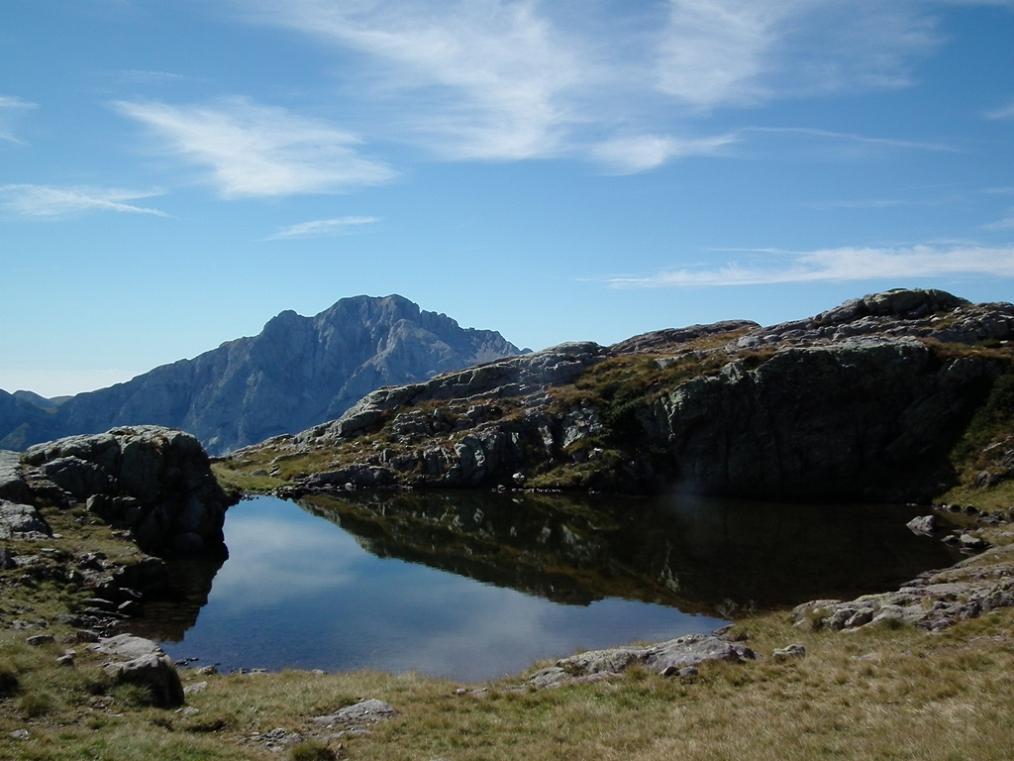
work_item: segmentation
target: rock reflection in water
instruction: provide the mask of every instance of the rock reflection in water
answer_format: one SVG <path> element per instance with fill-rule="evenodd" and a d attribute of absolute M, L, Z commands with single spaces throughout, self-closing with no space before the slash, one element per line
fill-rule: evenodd
<path fill-rule="evenodd" d="M 951 564 L 956 556 L 943 545 L 913 535 L 904 525 L 915 509 L 883 506 L 774 504 L 680 496 L 644 499 L 597 496 L 401 493 L 308 498 L 299 502 L 304 508 L 341 526 L 372 554 L 420 563 L 567 604 L 587 604 L 610 596 L 674 606 L 684 610 L 731 616 L 742 611 L 788 606 L 814 597 L 850 597 L 895 585 L 927 569 Z"/>
<path fill-rule="evenodd" d="M 914 512 L 903 508 L 770 505 L 679 498 L 655 500 L 476 493 L 426 494 L 398 493 L 309 498 L 298 505 L 264 496 L 231 509 L 224 528 L 232 556 L 216 575 L 208 602 L 192 628 L 185 630 L 215 571 L 191 567 L 189 609 L 176 616 L 151 611 L 148 634 L 162 638 L 173 657 L 195 657 L 231 670 L 239 667 L 413 670 L 460 679 L 482 679 L 522 669 L 538 659 L 564 656 L 578 650 L 710 630 L 744 610 L 789 605 L 812 597 L 852 596 L 898 583 L 926 569 L 949 564 L 953 559 L 941 543 L 911 535 L 903 525 Z"/>
<path fill-rule="evenodd" d="M 176 559 L 166 561 L 168 567 L 169 587 L 155 599 L 148 599 L 144 603 L 142 616 L 131 621 L 129 630 L 137 635 L 172 642 L 183 641 L 186 632 L 195 626 L 201 611 L 208 601 L 215 577 L 226 561 L 221 558 L 198 557 L 200 558 Z"/>

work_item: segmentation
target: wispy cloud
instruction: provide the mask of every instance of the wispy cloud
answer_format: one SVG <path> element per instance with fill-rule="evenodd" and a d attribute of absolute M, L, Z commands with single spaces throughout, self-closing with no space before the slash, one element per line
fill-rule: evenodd
<path fill-rule="evenodd" d="M 337 236 L 345 234 L 355 228 L 374 224 L 380 221 L 378 217 L 364 216 L 345 216 L 336 218 L 309 221 L 285 227 L 272 234 L 265 239 L 271 241 L 275 240 L 298 239 Z"/>
<path fill-rule="evenodd" d="M 129 202 L 161 195 L 162 191 L 156 190 L 142 191 L 81 186 L 67 187 L 27 184 L 0 184 L 0 210 L 23 217 L 48 218 L 66 217 L 85 213 L 104 211 L 165 217 L 170 216 L 159 209 L 133 204 Z"/>
<path fill-rule="evenodd" d="M 283 108 L 258 105 L 245 98 L 234 97 L 205 104 L 179 106 L 150 101 L 136 102 L 118 101 L 113 105 L 120 113 L 146 126 L 167 152 L 205 170 L 203 180 L 215 187 L 223 198 L 262 197 L 339 191 L 356 186 L 373 185 L 389 181 L 396 175 L 386 164 L 360 155 L 361 138 L 323 121 L 296 115 Z"/>
<path fill-rule="evenodd" d="M 605 15 L 602 4 L 554 4 L 529 0 L 467 0 L 449 4 L 427 0 L 372 0 L 365 2 L 235 0 L 247 19 L 307 34 L 340 53 L 350 92 L 385 104 L 384 114 L 400 114 L 377 127 L 393 139 L 409 140 L 449 160 L 516 160 L 567 156 L 592 160 L 617 173 L 646 171 L 683 157 L 714 154 L 741 136 L 735 131 L 687 127 L 718 107 L 741 107 L 780 98 L 848 90 L 896 88 L 911 84 L 914 64 L 939 44 L 933 5 L 907 0 L 892 3 L 864 2 L 858 13 L 853 0 L 675 0 L 651 4 L 621 4 Z M 864 136 L 801 128 L 777 128 L 783 135 L 805 139 L 821 138 L 885 149 L 950 150 L 934 143 Z"/>
<path fill-rule="evenodd" d="M 185 75 L 173 72 L 159 70 L 137 69 L 122 69 L 117 72 L 117 76 L 120 81 L 127 84 L 136 84 L 153 85 L 177 82 L 187 79 Z"/>
<path fill-rule="evenodd" d="M 610 287 L 621 288 L 717 287 L 797 283 L 861 281 L 889 279 L 904 279 L 966 275 L 1014 278 L 1014 246 L 988 247 L 973 245 L 957 245 L 949 247 L 918 245 L 904 248 L 837 248 L 783 254 L 765 259 L 763 263 L 743 264 L 730 262 L 717 267 L 687 268 L 666 271 L 644 276 L 628 276 L 605 278 Z"/>
<path fill-rule="evenodd" d="M 30 102 L 18 97 L 0 95 L 0 141 L 15 143 L 23 142 L 15 135 L 13 126 L 16 119 L 25 112 L 36 108 L 37 104 Z"/>
<path fill-rule="evenodd" d="M 400 126 L 446 158 L 510 160 L 548 156 L 562 152 L 568 127 L 578 118 L 567 99 L 590 71 L 576 39 L 569 39 L 547 18 L 539 13 L 534 2 L 460 2 L 448 8 L 446 4 L 408 1 L 335 4 L 318 0 L 293 0 L 285 4 L 253 3 L 261 20 L 297 30 L 332 44 L 359 52 L 370 60 L 374 84 L 380 77 L 386 97 L 412 91 L 427 95 L 404 113 L 413 115 Z"/>
<path fill-rule="evenodd" d="M 719 154 L 722 149 L 740 140 L 735 134 L 728 133 L 709 137 L 689 138 L 661 135 L 643 135 L 614 138 L 600 142 L 592 146 L 590 152 L 592 157 L 610 170 L 621 175 L 646 171 L 660 166 L 672 160 L 694 156 L 707 156 Z"/>
<path fill-rule="evenodd" d="M 946 143 L 927 141 L 920 141 L 869 135 L 798 126 L 768 127 L 751 126 L 740 128 L 740 133 L 750 133 L 774 135 L 785 135 L 829 141 L 849 143 L 875 148 L 914 150 L 936 152 L 960 152 L 959 149 Z"/>
<path fill-rule="evenodd" d="M 705 108 L 756 103 L 780 97 L 847 90 L 897 88 L 910 84 L 913 62 L 939 44 L 932 16 L 914 2 L 863 3 L 860 11 L 853 0 L 669 0 L 669 19 L 663 30 L 657 65 L 657 89 L 689 105 Z"/>
<path fill-rule="evenodd" d="M 986 112 L 984 115 L 987 119 L 994 120 L 1014 120 L 1014 99 L 1012 101 L 1000 107 Z"/>
<path fill-rule="evenodd" d="M 1014 207 L 1008 211 L 1007 216 L 988 224 L 984 225 L 984 229 L 991 230 L 1014 230 Z"/>

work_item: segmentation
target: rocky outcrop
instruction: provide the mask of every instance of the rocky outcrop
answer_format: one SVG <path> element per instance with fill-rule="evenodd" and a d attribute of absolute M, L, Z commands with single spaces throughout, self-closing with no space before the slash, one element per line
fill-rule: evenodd
<path fill-rule="evenodd" d="M 623 647 L 585 652 L 559 660 L 552 666 L 535 672 L 526 683 L 533 688 L 559 687 L 565 685 L 611 678 L 636 665 L 645 668 L 662 676 L 694 676 L 702 663 L 713 661 L 740 663 L 756 659 L 754 652 L 744 645 L 726 640 L 714 635 L 698 635 L 685 636 L 644 647 Z"/>
<path fill-rule="evenodd" d="M 69 437 L 33 447 L 22 457 L 20 478 L 37 503 L 55 505 L 85 503 L 89 511 L 120 528 L 128 529 L 141 548 L 154 553 L 190 553 L 222 551 L 224 513 L 231 501 L 221 489 L 211 472 L 209 459 L 198 441 L 190 434 L 154 426 L 113 428 L 105 434 Z"/>
<path fill-rule="evenodd" d="M 798 625 L 835 630 L 849 630 L 878 625 L 912 625 L 932 630 L 945 628 L 965 619 L 975 618 L 995 608 L 1014 606 L 1014 544 L 991 548 L 978 556 L 967 559 L 945 570 L 925 573 L 894 591 L 862 596 L 851 601 L 825 600 L 810 601 L 796 607 L 792 613 Z"/>
<path fill-rule="evenodd" d="M 335 421 L 234 453 L 231 466 L 280 479 L 289 494 L 368 487 L 433 487 L 566 488 L 643 492 L 676 487 L 697 493 L 786 498 L 904 500 L 940 494 L 959 478 L 948 456 L 998 382 L 1014 373 L 1014 305 L 972 304 L 941 291 L 899 290 L 864 297 L 805 320 L 768 327 L 737 321 L 645 334 L 609 347 L 581 342 L 371 393 Z M 1002 478 L 1002 456 L 989 477 Z"/>
<path fill-rule="evenodd" d="M 497 332 L 461 328 L 456 321 L 442 314 L 427 311 L 397 295 L 380 298 L 362 296 L 340 300 L 330 308 L 310 318 L 286 310 L 269 321 L 258 336 L 233 340 L 197 357 L 156 368 L 125 383 L 71 397 L 46 407 L 32 395 L 0 393 L 0 448 L 18 449 L 67 434 L 98 433 L 116 425 L 155 424 L 191 431 L 215 454 L 286 432 L 294 432 L 340 415 L 363 395 L 383 385 L 419 382 L 436 374 L 521 353 Z"/>

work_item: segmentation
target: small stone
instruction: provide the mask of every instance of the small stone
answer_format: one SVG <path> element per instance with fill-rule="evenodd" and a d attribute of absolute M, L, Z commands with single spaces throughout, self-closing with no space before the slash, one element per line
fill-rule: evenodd
<path fill-rule="evenodd" d="M 936 519 L 934 515 L 930 514 L 916 517 L 909 521 L 906 525 L 912 532 L 921 535 L 930 535 L 936 530 Z"/>
<path fill-rule="evenodd" d="M 37 647 L 54 643 L 56 638 L 50 634 L 39 634 L 27 638 L 26 643 L 33 647 Z"/>
<path fill-rule="evenodd" d="M 201 681 L 185 686 L 183 690 L 185 695 L 189 695 L 203 692 L 207 690 L 208 686 L 208 681 Z"/>
<path fill-rule="evenodd" d="M 195 670 L 195 674 L 207 676 L 218 674 L 218 670 L 216 666 L 210 665 Z"/>
<path fill-rule="evenodd" d="M 61 666 L 69 667 L 74 665 L 77 653 L 73 650 L 67 650 L 63 655 L 56 659 L 56 663 Z"/>
<path fill-rule="evenodd" d="M 9 737 L 12 739 L 22 741 L 30 739 L 31 735 L 27 729 L 18 729 L 9 733 Z"/>
<path fill-rule="evenodd" d="M 803 658 L 806 654 L 806 650 L 804 646 L 800 644 L 790 644 L 783 648 L 775 649 L 772 653 L 772 658 L 777 661 L 786 660 L 792 658 Z"/>

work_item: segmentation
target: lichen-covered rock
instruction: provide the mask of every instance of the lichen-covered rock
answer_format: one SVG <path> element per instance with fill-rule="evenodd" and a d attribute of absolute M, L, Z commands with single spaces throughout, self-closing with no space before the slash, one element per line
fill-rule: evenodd
<path fill-rule="evenodd" d="M 61 495 L 64 503 L 85 502 L 89 510 L 115 525 L 129 529 L 140 546 L 148 552 L 167 553 L 221 552 L 223 545 L 222 527 L 226 510 L 231 501 L 221 489 L 210 470 L 210 462 L 199 442 L 189 434 L 156 426 L 117 427 L 104 434 L 71 437 L 31 447 L 21 460 L 25 479 L 42 502 Z"/>
<path fill-rule="evenodd" d="M 677 676 L 683 670 L 710 661 L 746 662 L 756 657 L 751 649 L 739 643 L 731 642 L 714 635 L 688 635 L 645 647 L 623 647 L 585 652 L 557 661 L 554 666 L 538 671 L 529 678 L 528 684 L 536 688 L 555 687 L 580 681 L 592 681 L 620 674 L 636 664 L 651 670 L 663 676 Z"/>

